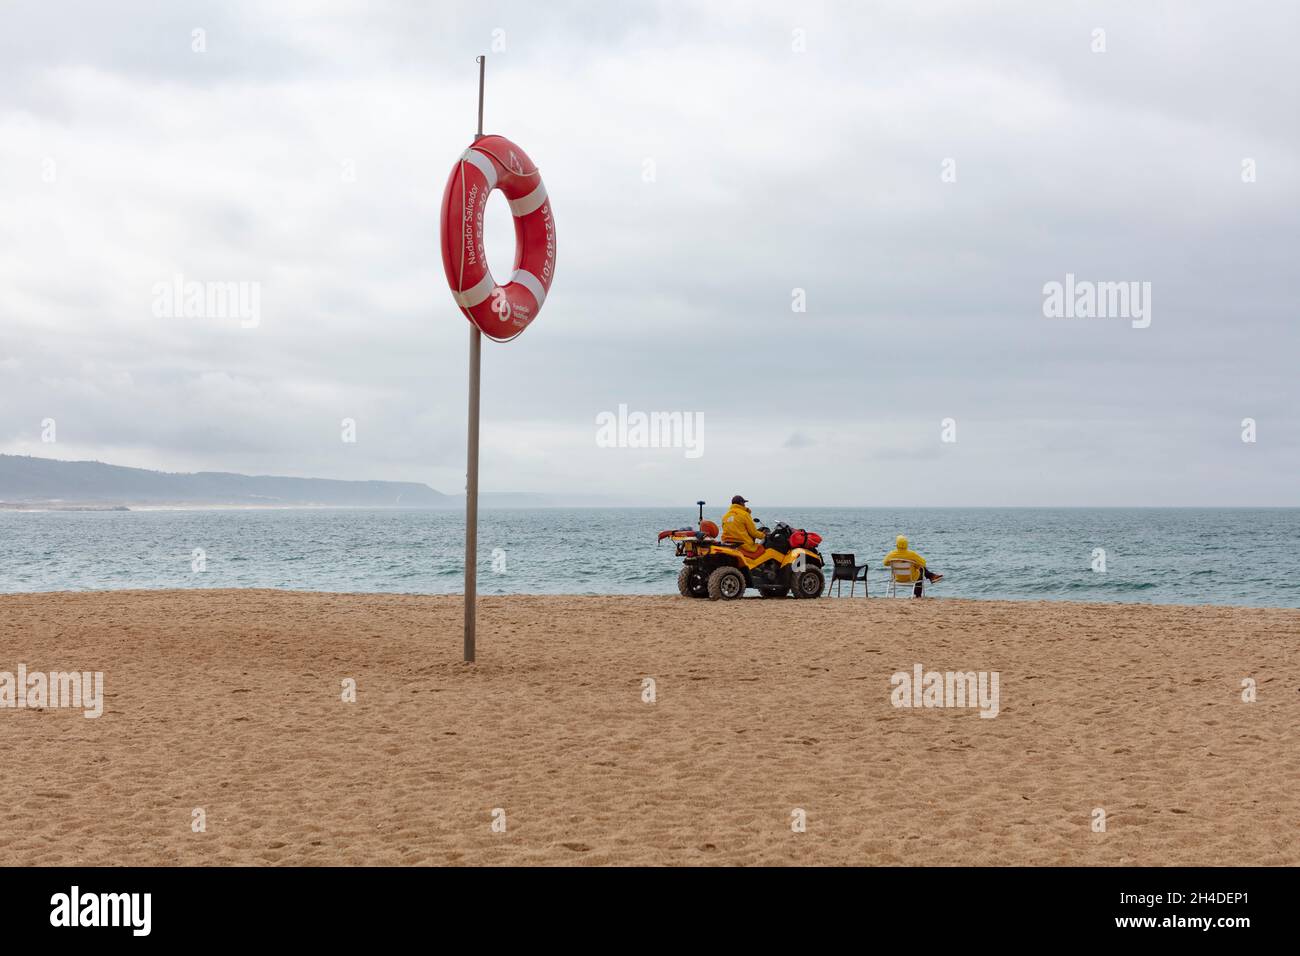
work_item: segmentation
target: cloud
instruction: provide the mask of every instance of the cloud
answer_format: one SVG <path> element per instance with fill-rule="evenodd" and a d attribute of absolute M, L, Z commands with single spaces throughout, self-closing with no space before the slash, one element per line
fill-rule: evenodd
<path fill-rule="evenodd" d="M 632 11 L 579 4 L 290 3 L 63 5 L 15 2 L 0 12 L 0 450 L 74 457 L 78 449 L 120 464 L 425 481 L 453 493 L 463 486 L 467 332 L 441 277 L 436 224 L 445 175 L 474 132 L 476 52 L 490 52 L 485 125 L 518 140 L 542 168 L 558 220 L 558 276 L 541 318 L 517 343 L 483 348 L 484 488 L 693 500 L 738 480 L 773 501 L 904 504 L 890 478 L 907 466 L 909 486 L 933 504 L 1298 503 L 1293 480 L 1299 462 L 1293 272 L 1300 146 L 1294 10 L 1183 3 L 1177 15 L 1118 2 L 1044 11 L 1026 2 L 977 11 L 963 4 L 650 4 Z M 1153 325 L 1043 318 L 1041 286 L 1070 272 L 1089 279 L 1153 283 Z M 598 448 L 595 415 L 619 407 L 701 413 L 707 424 L 704 457 L 688 461 L 678 449 Z M 260 284 L 260 325 L 153 316 L 151 289 L 175 277 Z M 499 202 L 488 213 L 489 262 L 510 263 L 510 216 Z M 818 481 L 794 474 L 779 449 L 815 441 Z M 43 418 L 59 420 L 57 445 L 38 444 Z M 1258 444 L 1238 440 L 1244 416 L 1261 422 Z M 939 422 L 955 417 L 960 441 L 941 444 Z M 357 421 L 357 443 L 339 440 L 341 419 Z M 1106 29 L 1107 52 L 1091 52 L 1092 30 Z M 1243 158 L 1257 163 L 1257 182 L 1241 182 Z M 795 288 L 806 295 L 807 312 L 790 309 Z"/>

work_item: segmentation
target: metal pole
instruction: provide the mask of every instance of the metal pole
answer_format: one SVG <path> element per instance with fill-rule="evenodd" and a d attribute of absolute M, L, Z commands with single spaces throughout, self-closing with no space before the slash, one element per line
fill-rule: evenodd
<path fill-rule="evenodd" d="M 483 137 L 483 113 L 484 91 L 485 56 L 481 55 L 476 58 L 479 66 L 479 86 L 478 109 L 478 121 L 477 126 L 476 139 Z"/>
<path fill-rule="evenodd" d="M 476 582 L 477 560 L 477 528 L 479 459 L 481 332 L 477 325 L 470 325 L 467 450 L 465 590 L 464 623 L 464 661 L 471 664 L 476 658 Z M 485 56 L 478 56 L 477 60 L 479 67 L 478 124 L 475 139 L 482 138 Z"/>
<path fill-rule="evenodd" d="M 464 662 L 475 662 L 476 622 L 477 512 L 478 508 L 480 389 L 481 330 L 472 324 L 470 332 L 466 509 L 465 603 L 464 612 Z"/>

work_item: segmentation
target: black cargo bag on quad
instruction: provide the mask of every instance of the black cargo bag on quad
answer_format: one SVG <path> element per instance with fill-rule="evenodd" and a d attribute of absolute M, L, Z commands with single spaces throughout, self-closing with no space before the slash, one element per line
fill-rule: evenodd
<path fill-rule="evenodd" d="M 784 554 L 790 551 L 790 542 L 791 528 L 787 523 L 778 522 L 773 529 L 764 539 L 765 546 Z"/>

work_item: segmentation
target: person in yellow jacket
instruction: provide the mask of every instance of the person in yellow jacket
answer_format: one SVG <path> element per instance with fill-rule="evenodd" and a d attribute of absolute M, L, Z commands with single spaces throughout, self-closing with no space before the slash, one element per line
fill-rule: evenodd
<path fill-rule="evenodd" d="M 737 494 L 732 500 L 731 506 L 723 517 L 721 524 L 721 540 L 725 543 L 739 544 L 744 550 L 755 550 L 762 536 L 755 524 L 750 510 L 746 506 L 748 500 Z"/>
<path fill-rule="evenodd" d="M 903 535 L 897 535 L 895 548 L 886 555 L 883 562 L 885 567 L 889 567 L 892 561 L 904 560 L 912 562 L 913 568 L 909 580 L 918 582 L 914 590 L 914 597 L 922 597 L 922 588 L 919 582 L 922 575 L 929 581 L 933 583 L 942 579 L 943 575 L 931 571 L 927 568 L 925 558 L 910 549 L 908 539 Z"/>

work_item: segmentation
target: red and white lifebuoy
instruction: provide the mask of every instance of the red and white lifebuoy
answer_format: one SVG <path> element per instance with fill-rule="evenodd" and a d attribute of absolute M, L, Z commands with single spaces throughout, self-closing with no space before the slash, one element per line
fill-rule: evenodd
<path fill-rule="evenodd" d="M 522 149 L 503 137 L 492 135 L 476 139 L 453 167 L 444 192 L 441 216 L 441 238 L 445 272 L 455 299 L 465 316 L 493 340 L 506 341 L 518 335 L 535 319 L 546 298 L 554 276 L 556 245 L 555 221 L 540 173 Z M 498 285 L 484 258 L 484 213 L 489 193 L 498 187 L 508 200 L 515 220 L 516 248 L 513 273 L 507 285 Z"/>

